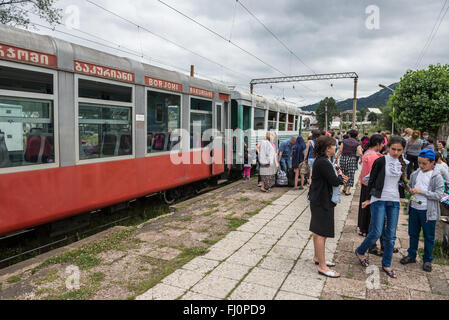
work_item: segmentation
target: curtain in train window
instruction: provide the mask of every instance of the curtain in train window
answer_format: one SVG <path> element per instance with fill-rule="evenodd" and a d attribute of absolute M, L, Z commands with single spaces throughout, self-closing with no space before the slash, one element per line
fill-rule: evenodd
<path fill-rule="evenodd" d="M 178 95 L 169 94 L 152 91 L 148 91 L 147 102 L 147 153 L 157 153 L 171 150 L 180 142 L 178 138 L 171 136 L 175 130 L 180 128 L 181 97 Z"/>
<path fill-rule="evenodd" d="M 41 100 L 6 97 L 0 97 L 0 168 L 27 166 L 31 165 L 55 163 L 54 136 L 53 102 Z"/>
<path fill-rule="evenodd" d="M 79 108 L 79 138 L 80 160 L 94 159 L 132 155 L 133 153 L 132 126 L 132 109 L 128 107 L 113 107 L 80 103 Z"/>

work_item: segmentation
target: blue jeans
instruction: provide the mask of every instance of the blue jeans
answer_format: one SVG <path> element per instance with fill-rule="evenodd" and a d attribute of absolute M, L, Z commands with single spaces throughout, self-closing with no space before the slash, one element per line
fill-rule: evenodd
<path fill-rule="evenodd" d="M 290 169 L 292 167 L 290 161 L 286 160 L 288 159 L 281 158 L 280 162 L 281 170 L 285 172 L 286 173 L 288 173 L 288 169 Z"/>
<path fill-rule="evenodd" d="M 382 235 L 384 231 L 384 241 L 385 246 L 382 263 L 382 266 L 387 268 L 391 267 L 392 259 L 396 237 L 396 231 L 399 217 L 400 203 L 396 202 L 377 201 L 371 204 L 371 221 L 369 233 L 365 239 L 356 251 L 360 255 L 364 255 L 369 249 L 374 247 L 377 241 Z M 387 220 L 386 226 L 384 230 L 385 216 Z"/>
<path fill-rule="evenodd" d="M 421 229 L 422 228 L 424 236 L 424 251 L 423 262 L 433 262 L 433 252 L 435 236 L 436 221 L 427 221 L 427 210 L 417 210 L 413 208 L 410 208 L 409 215 L 409 225 L 410 247 L 408 250 L 408 256 L 414 260 L 416 260 Z"/>

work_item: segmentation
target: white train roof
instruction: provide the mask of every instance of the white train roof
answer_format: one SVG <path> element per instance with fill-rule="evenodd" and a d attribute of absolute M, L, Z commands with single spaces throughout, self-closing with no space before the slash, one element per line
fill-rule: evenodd
<path fill-rule="evenodd" d="M 4 25 L 0 25 L 0 45 L 2 44 L 57 56 L 57 69 L 74 72 L 74 60 L 115 69 L 122 71 L 130 72 L 135 74 L 135 83 L 145 85 L 145 76 L 153 77 L 162 80 L 169 81 L 183 84 L 183 92 L 189 94 L 189 86 L 225 94 L 230 94 L 229 87 L 198 78 L 193 78 L 187 75 L 177 72 L 142 63 L 128 58 L 118 56 L 94 49 L 69 42 L 61 39 L 34 33 L 24 30 Z"/>

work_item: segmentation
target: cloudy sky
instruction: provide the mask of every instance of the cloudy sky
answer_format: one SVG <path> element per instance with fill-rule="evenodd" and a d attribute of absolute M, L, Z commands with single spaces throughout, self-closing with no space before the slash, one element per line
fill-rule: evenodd
<path fill-rule="evenodd" d="M 248 91 L 250 79 L 256 78 L 352 71 L 359 74 L 359 97 L 369 96 L 379 90 L 378 83 L 390 84 L 397 82 L 408 69 L 415 69 L 418 59 L 443 7 L 447 0 L 395 0 L 239 0 L 242 4 L 284 43 L 301 61 L 293 55 L 235 0 L 164 0 L 165 3 L 180 11 L 256 56 L 262 62 L 194 23 L 157 0 L 89 0 L 142 27 L 138 27 L 84 0 L 58 0 L 58 6 L 66 11 L 62 26 L 58 26 L 57 30 L 105 44 L 109 47 L 90 42 L 61 33 L 38 27 L 37 32 L 48 34 L 70 41 L 181 72 L 188 73 L 191 64 L 195 65 L 198 76 L 236 86 L 238 90 Z M 328 95 L 340 100 L 351 98 L 353 94 L 353 80 L 341 80 L 308 82 L 301 84 L 291 84 L 256 87 L 256 93 L 269 97 L 296 101 L 303 105 L 317 102 Z M 420 65 L 423 69 L 433 63 L 449 63 L 449 14 L 443 21 Z M 367 7 L 375 5 L 378 9 L 378 29 L 376 25 L 376 12 L 367 11 Z M 177 46 L 158 37 L 154 33 L 174 42 Z M 110 48 L 119 46 L 128 53 Z M 34 16 L 33 21 L 47 25 Z M 76 20 L 79 10 L 79 26 Z M 138 57 L 143 53 L 145 58 Z"/>

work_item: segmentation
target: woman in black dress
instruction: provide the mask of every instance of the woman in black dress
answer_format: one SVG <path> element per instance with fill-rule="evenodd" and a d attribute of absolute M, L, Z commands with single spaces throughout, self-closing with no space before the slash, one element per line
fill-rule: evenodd
<path fill-rule="evenodd" d="M 335 238 L 334 223 L 334 208 L 340 201 L 340 193 L 339 186 L 348 182 L 348 177 L 344 176 L 340 168 L 335 168 L 330 159 L 335 155 L 336 147 L 336 140 L 330 137 L 324 136 L 318 139 L 317 144 L 313 151 L 316 158 L 313 169 L 312 183 L 310 187 L 309 196 L 311 212 L 311 219 L 310 230 L 313 234 L 315 252 L 314 261 L 318 268 L 318 273 L 331 278 L 338 278 L 341 276 L 335 271 L 328 268 L 336 266 L 330 262 L 326 262 L 325 255 L 325 248 L 326 238 Z"/>

